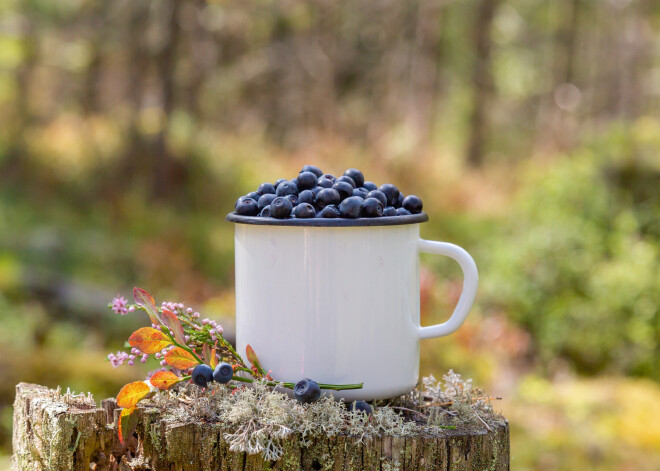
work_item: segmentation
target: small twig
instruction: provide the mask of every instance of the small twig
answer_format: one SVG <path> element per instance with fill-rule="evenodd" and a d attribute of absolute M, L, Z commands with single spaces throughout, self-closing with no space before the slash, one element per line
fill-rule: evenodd
<path fill-rule="evenodd" d="M 422 412 L 407 408 L 398 406 L 388 406 L 393 409 L 397 409 L 406 411 L 418 414 L 421 416 L 425 418 L 427 418 L 427 416 L 423 413 Z"/>
<path fill-rule="evenodd" d="M 475 410 L 474 412 L 477 417 L 486 427 L 489 431 L 492 431 L 491 427 L 483 420 Z"/>

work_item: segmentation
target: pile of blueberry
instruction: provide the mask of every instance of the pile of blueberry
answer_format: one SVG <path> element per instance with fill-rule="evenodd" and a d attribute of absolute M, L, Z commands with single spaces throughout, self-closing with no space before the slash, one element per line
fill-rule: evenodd
<path fill-rule="evenodd" d="M 255 216 L 280 219 L 296 218 L 300 219 L 319 218 L 346 218 L 350 219 L 401 216 L 421 213 L 423 205 L 420 198 L 413 195 L 405 196 L 392 184 L 384 184 L 379 187 L 372 182 L 364 180 L 364 175 L 358 169 L 348 169 L 341 177 L 325 174 L 318 167 L 305 165 L 298 176 L 292 180 L 281 179 L 274 183 L 262 183 L 256 191 L 240 197 L 235 204 L 235 213 L 242 216 Z"/>

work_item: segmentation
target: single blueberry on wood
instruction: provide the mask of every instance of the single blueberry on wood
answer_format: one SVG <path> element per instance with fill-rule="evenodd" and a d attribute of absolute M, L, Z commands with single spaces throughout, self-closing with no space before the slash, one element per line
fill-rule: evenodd
<path fill-rule="evenodd" d="M 235 212 L 240 215 L 245 216 L 255 216 L 259 213 L 259 209 L 258 205 L 256 201 L 250 198 L 246 198 L 240 201 L 239 201 L 235 208 Z"/>
<path fill-rule="evenodd" d="M 275 186 L 273 184 L 269 183 L 262 183 L 258 188 L 257 192 L 259 195 L 270 194 L 275 194 L 276 190 Z"/>
<path fill-rule="evenodd" d="M 365 181 L 364 180 L 364 176 L 361 171 L 360 171 L 356 169 L 349 169 L 344 172 L 344 175 L 349 177 L 352 178 L 355 183 L 355 187 L 360 187 L 364 185 Z"/>
<path fill-rule="evenodd" d="M 350 184 L 353 189 L 357 187 L 356 183 L 355 182 L 351 177 L 344 175 L 342 176 L 337 178 L 335 183 L 340 182 L 345 182 Z"/>
<path fill-rule="evenodd" d="M 276 190 L 276 196 L 297 195 L 298 193 L 298 189 L 295 183 L 288 181 L 286 181 L 279 184 Z"/>
<path fill-rule="evenodd" d="M 278 197 L 270 204 L 270 209 L 271 217 L 281 219 L 287 218 L 291 213 L 293 207 L 291 203 L 287 198 L 283 197 Z"/>
<path fill-rule="evenodd" d="M 379 199 L 373 198 L 367 198 L 362 202 L 361 209 L 361 214 L 366 217 L 372 218 L 382 216 L 383 212 L 383 205 Z"/>
<path fill-rule="evenodd" d="M 367 194 L 367 198 L 375 198 L 381 202 L 381 203 L 384 207 L 388 205 L 387 202 L 387 198 L 385 194 L 378 190 L 374 190 L 372 191 L 371 191 Z"/>
<path fill-rule="evenodd" d="M 311 204 L 307 203 L 300 203 L 294 208 L 293 212 L 293 216 L 296 218 L 306 219 L 315 217 L 316 212 L 314 208 Z"/>
<path fill-rule="evenodd" d="M 340 196 L 340 200 L 343 200 L 347 198 L 352 195 L 353 191 L 353 188 L 349 183 L 341 181 L 343 182 L 336 182 L 332 187 L 332 189 L 336 190 L 339 194 Z"/>
<path fill-rule="evenodd" d="M 422 200 L 418 197 L 414 195 L 408 195 L 403 201 L 402 206 L 413 214 L 417 214 L 421 212 L 423 207 Z"/>
<path fill-rule="evenodd" d="M 191 378 L 194 384 L 200 387 L 207 387 L 207 384 L 213 380 L 213 369 L 209 366 L 205 364 L 200 364 L 193 369 Z"/>
<path fill-rule="evenodd" d="M 319 192 L 316 196 L 316 205 L 319 210 L 329 205 L 337 205 L 341 200 L 339 193 L 335 189 L 329 188 L 325 188 Z"/>
<path fill-rule="evenodd" d="M 300 191 L 310 189 L 316 186 L 317 177 L 314 173 L 310 172 L 303 172 L 298 175 L 297 187 Z"/>
<path fill-rule="evenodd" d="M 352 196 L 343 200 L 339 206 L 339 209 L 341 217 L 355 219 L 359 217 L 362 205 L 362 199 L 356 196 Z"/>
<path fill-rule="evenodd" d="M 371 415 L 372 413 L 372 409 L 370 405 L 366 402 L 361 400 L 357 401 L 353 401 L 349 406 L 349 410 L 353 411 L 357 411 L 366 413 L 366 415 Z"/>
<path fill-rule="evenodd" d="M 277 196 L 273 193 L 268 193 L 263 195 L 259 198 L 258 203 L 259 210 L 261 210 L 265 207 L 271 204 L 271 203 L 276 197 Z"/>
<path fill-rule="evenodd" d="M 218 364 L 213 372 L 213 378 L 216 382 L 224 384 L 229 382 L 233 376 L 233 369 L 231 365 L 227 362 L 223 362 Z"/>
<path fill-rule="evenodd" d="M 315 166 L 311 165 L 306 165 L 302 167 L 301 172 L 310 172 L 316 175 L 317 179 L 323 175 L 323 171 L 319 168 Z"/>
<path fill-rule="evenodd" d="M 387 198 L 387 206 L 394 206 L 398 200 L 399 195 L 399 191 L 397 187 L 392 184 L 387 183 L 382 185 L 378 188 L 381 192 L 385 194 Z"/>
<path fill-rule="evenodd" d="M 314 381 L 308 378 L 305 378 L 297 383 L 294 387 L 294 395 L 299 402 L 304 403 L 312 403 L 316 401 L 320 398 L 321 392 L 319 385 Z"/>

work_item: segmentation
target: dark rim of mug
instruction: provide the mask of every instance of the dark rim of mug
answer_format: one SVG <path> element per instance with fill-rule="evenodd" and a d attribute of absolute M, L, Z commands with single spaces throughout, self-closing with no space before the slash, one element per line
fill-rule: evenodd
<path fill-rule="evenodd" d="M 242 216 L 232 212 L 226 216 L 226 220 L 234 223 L 256 225 L 287 226 L 320 227 L 351 227 L 384 226 L 415 224 L 425 222 L 429 219 L 427 214 L 423 212 L 416 214 L 397 216 L 370 218 L 346 219 L 348 218 L 319 218 L 299 219 L 295 218 L 279 219 L 268 217 Z"/>

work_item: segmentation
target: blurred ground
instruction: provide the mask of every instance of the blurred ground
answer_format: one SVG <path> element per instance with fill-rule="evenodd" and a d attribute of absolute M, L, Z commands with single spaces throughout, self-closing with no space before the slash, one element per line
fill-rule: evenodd
<path fill-rule="evenodd" d="M 652 470 L 660 468 L 660 123 L 660 9 L 652 0 L 577 1 L 467 0 L 365 1 L 356 3 L 243 0 L 128 1 L 66 0 L 55 2 L 10 0 L 0 4 L 0 262 L 0 453 L 9 453 L 14 384 L 29 381 L 107 396 L 156 365 L 114 370 L 104 361 L 144 319 L 110 314 L 106 303 L 118 293 L 128 297 L 136 284 L 163 300 L 180 300 L 230 324 L 233 314 L 233 227 L 223 219 L 237 198 L 263 182 L 296 175 L 302 164 L 315 164 L 334 174 L 356 166 L 377 183 L 394 182 L 407 194 L 419 194 L 431 219 L 422 228 L 422 237 L 458 243 L 474 256 L 480 271 L 480 291 L 467 324 L 451 337 L 422 343 L 422 373 L 440 376 L 451 367 L 504 399 L 496 403 L 511 420 L 514 470 Z M 424 324 L 438 323 L 449 314 L 460 292 L 460 271 L 451 261 L 423 256 L 422 296 Z"/>

